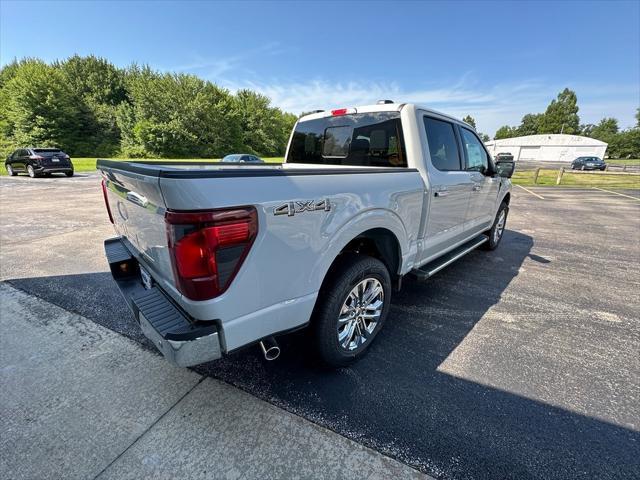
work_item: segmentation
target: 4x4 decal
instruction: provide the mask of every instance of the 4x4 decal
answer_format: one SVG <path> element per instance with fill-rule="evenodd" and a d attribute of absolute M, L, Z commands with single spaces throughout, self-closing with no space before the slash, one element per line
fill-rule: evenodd
<path fill-rule="evenodd" d="M 331 210 L 331 205 L 329 199 L 324 199 L 322 200 L 295 201 L 286 203 L 274 208 L 274 215 L 278 216 L 281 215 L 293 216 L 298 213 L 309 212 L 321 210 L 327 212 Z"/>

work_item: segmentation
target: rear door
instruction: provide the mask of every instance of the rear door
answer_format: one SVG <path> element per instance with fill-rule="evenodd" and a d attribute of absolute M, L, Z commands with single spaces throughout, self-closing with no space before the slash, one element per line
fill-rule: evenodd
<path fill-rule="evenodd" d="M 427 167 L 430 183 L 430 198 L 424 250 L 422 261 L 427 261 L 453 247 L 456 242 L 463 240 L 465 235 L 464 228 L 465 218 L 472 187 L 471 174 L 464 169 L 464 162 L 457 131 L 454 124 L 446 120 L 428 115 L 423 116 L 424 131 L 426 135 L 428 155 Z"/>
<path fill-rule="evenodd" d="M 14 165 L 19 171 L 23 171 L 26 169 L 26 165 L 29 154 L 28 150 L 23 149 L 19 149 L 21 150 L 18 150 L 14 158 Z"/>
<path fill-rule="evenodd" d="M 465 219 L 466 224 L 465 229 L 470 233 L 483 231 L 490 227 L 494 218 L 497 197 L 500 185 L 500 177 L 493 175 L 489 156 L 482 142 L 474 132 L 464 127 L 458 127 L 462 142 L 465 161 L 465 170 L 469 172 L 472 183 L 471 193 Z"/>

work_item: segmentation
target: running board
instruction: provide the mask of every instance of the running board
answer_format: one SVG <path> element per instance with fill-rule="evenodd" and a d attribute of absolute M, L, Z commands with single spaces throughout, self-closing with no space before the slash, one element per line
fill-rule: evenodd
<path fill-rule="evenodd" d="M 483 234 L 476 237 L 444 255 L 428 263 L 417 269 L 413 269 L 410 273 L 418 279 L 418 280 L 423 281 L 428 279 L 447 266 L 451 264 L 468 253 L 474 250 L 489 240 L 487 236 Z"/>

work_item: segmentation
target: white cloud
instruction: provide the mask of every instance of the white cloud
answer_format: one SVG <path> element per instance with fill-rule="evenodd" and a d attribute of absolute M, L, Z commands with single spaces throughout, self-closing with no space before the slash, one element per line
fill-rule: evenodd
<path fill-rule="evenodd" d="M 270 42 L 255 48 L 250 49 L 231 56 L 210 58 L 211 57 L 204 57 L 198 54 L 192 54 L 190 62 L 185 64 L 173 66 L 166 70 L 192 73 L 196 73 L 205 78 L 214 81 L 218 79 L 223 74 L 236 70 L 243 69 L 248 60 L 257 56 L 264 55 L 278 55 L 286 51 L 278 42 Z"/>
<path fill-rule="evenodd" d="M 524 114 L 543 112 L 549 103 L 565 85 L 551 85 L 540 80 L 533 80 L 517 83 L 496 83 L 493 87 L 483 88 L 467 80 L 466 75 L 452 85 L 417 89 L 406 89 L 394 82 L 343 82 L 333 83 L 323 80 L 313 80 L 306 82 L 269 82 L 250 81 L 236 82 L 222 79 L 221 84 L 233 91 L 242 88 L 247 88 L 263 93 L 272 99 L 273 104 L 287 111 L 299 113 L 304 111 L 371 104 L 381 99 L 391 99 L 395 101 L 417 103 L 461 118 L 469 113 L 475 118 L 479 130 L 492 135 L 502 124 L 517 125 Z M 631 126 L 634 121 L 633 116 L 637 107 L 639 94 L 637 86 L 621 85 L 568 85 L 577 92 L 582 123 L 594 123 L 604 116 L 612 116 L 619 119 L 622 127 Z"/>

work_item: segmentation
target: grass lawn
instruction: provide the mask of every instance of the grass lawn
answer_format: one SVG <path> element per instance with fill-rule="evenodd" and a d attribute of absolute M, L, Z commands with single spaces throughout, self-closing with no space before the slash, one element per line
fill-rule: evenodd
<path fill-rule="evenodd" d="M 623 188 L 640 188 L 640 175 L 610 175 L 595 173 L 572 173 L 570 170 L 565 172 L 562 178 L 561 186 L 589 186 Z M 535 170 L 525 171 L 516 171 L 512 179 L 513 183 L 517 185 L 528 186 L 536 185 L 547 186 L 555 186 L 558 173 L 558 169 L 541 169 L 536 184 L 533 183 Z"/>
<path fill-rule="evenodd" d="M 611 165 L 631 165 L 640 166 L 640 159 L 606 159 L 605 162 Z"/>
<path fill-rule="evenodd" d="M 73 162 L 75 172 L 92 172 L 96 170 L 96 164 L 97 158 L 72 158 L 72 164 Z M 206 161 L 216 162 L 221 159 L 170 159 L 173 161 L 196 162 L 208 162 Z M 269 163 L 278 163 L 284 161 L 283 157 L 267 157 L 262 159 Z M 0 164 L 0 175 L 7 175 L 6 169 L 4 163 Z M 162 162 L 162 159 L 150 159 L 154 161 Z M 114 160 L 130 160 L 128 159 L 111 159 Z"/>

